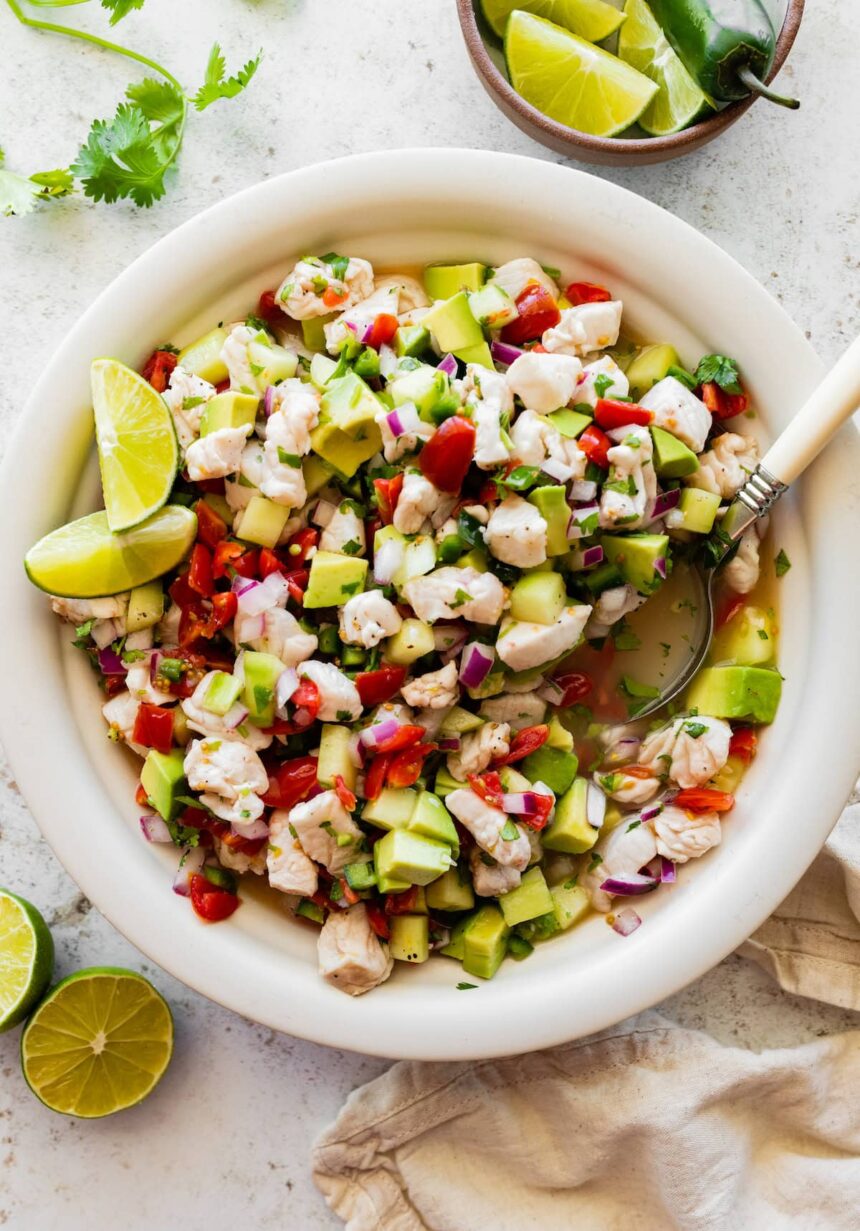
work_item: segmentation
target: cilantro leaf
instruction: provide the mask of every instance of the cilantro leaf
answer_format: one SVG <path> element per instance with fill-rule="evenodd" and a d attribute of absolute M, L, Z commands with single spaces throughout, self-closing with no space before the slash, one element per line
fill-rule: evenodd
<path fill-rule="evenodd" d="M 111 13 L 109 25 L 114 26 L 127 15 L 134 10 L 139 10 L 143 7 L 145 0 L 100 0 L 102 7 Z"/>
<path fill-rule="evenodd" d="M 155 123 L 173 125 L 181 121 L 183 113 L 183 96 L 170 81 L 144 77 L 142 81 L 129 85 L 125 92 L 127 99 L 138 107 L 148 121 Z"/>
<path fill-rule="evenodd" d="M 0 148 L 0 213 L 4 216 L 23 216 L 32 212 L 39 201 L 67 195 L 73 191 L 73 177 L 68 168 L 36 173 L 29 178 L 3 169 L 4 153 Z"/>
<path fill-rule="evenodd" d="M 716 354 L 711 354 L 703 357 L 700 361 L 695 373 L 696 384 L 715 383 L 726 392 L 732 394 L 739 394 L 743 392 L 739 379 L 738 366 L 736 361 L 728 357 Z"/>
<path fill-rule="evenodd" d="M 783 549 L 780 549 L 774 561 L 775 571 L 777 578 L 781 578 L 792 566 L 789 558 Z"/>
<path fill-rule="evenodd" d="M 211 50 L 206 70 L 204 83 L 192 100 L 196 110 L 201 111 L 218 100 L 234 98 L 248 85 L 259 67 L 262 57 L 262 50 L 233 76 L 225 79 L 226 63 L 219 44 L 215 42 Z"/>
<path fill-rule="evenodd" d="M 129 196 L 138 206 L 149 207 L 165 193 L 164 176 L 171 162 L 160 157 L 148 119 L 140 107 L 132 103 L 119 103 L 113 120 L 97 120 L 93 122 L 86 145 L 81 148 L 72 169 L 83 182 L 85 194 L 95 200 L 110 203 Z M 173 156 L 178 144 L 178 134 L 174 139 Z"/>

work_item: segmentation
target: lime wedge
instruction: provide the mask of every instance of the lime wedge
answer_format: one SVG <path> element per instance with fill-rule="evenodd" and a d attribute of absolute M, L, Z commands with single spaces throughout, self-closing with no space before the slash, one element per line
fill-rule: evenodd
<path fill-rule="evenodd" d="M 636 121 L 657 93 L 657 85 L 613 55 L 540 17 L 517 10 L 513 12 L 506 27 L 505 54 L 512 84 L 521 96 L 548 117 L 577 130 L 597 136 L 613 136 L 625 130 Z"/>
<path fill-rule="evenodd" d="M 85 1118 L 103 1117 L 139 1103 L 157 1084 L 170 1062 L 173 1044 L 173 1021 L 167 1002 L 145 978 L 129 970 L 94 967 L 75 973 L 54 987 L 27 1023 L 21 1041 L 22 1066 L 26 1081 L 39 1100 L 54 1111 Z"/>
<path fill-rule="evenodd" d="M 0 889 L 0 1033 L 9 1030 L 23 1020 L 42 996 L 51 978 L 54 960 L 54 949 L 52 937 L 42 917 L 32 904 L 4 889 Z"/>
<path fill-rule="evenodd" d="M 37 587 L 52 594 L 75 598 L 90 598 L 120 593 L 153 580 L 177 566 L 189 551 L 196 535 L 197 518 L 192 511 L 180 505 L 167 505 L 142 524 L 122 534 L 111 534 L 105 512 L 101 511 L 72 522 L 48 534 L 27 553 L 24 563 L 29 578 Z"/>
<path fill-rule="evenodd" d="M 669 43 L 645 0 L 626 0 L 625 11 L 627 19 L 619 35 L 618 57 L 659 85 L 658 93 L 639 118 L 639 124 L 648 133 L 655 136 L 667 135 L 681 130 L 714 109 L 711 101 L 698 85 Z"/>
<path fill-rule="evenodd" d="M 542 17 L 581 36 L 591 42 L 603 41 L 616 31 L 625 19 L 624 14 L 618 9 L 602 0 L 481 0 L 484 17 L 497 36 L 503 37 L 509 16 L 515 9 L 525 11 Z"/>
<path fill-rule="evenodd" d="M 141 375 L 114 359 L 96 359 L 91 365 L 91 385 L 99 459 L 107 518 L 111 530 L 117 532 L 139 524 L 166 503 L 175 479 L 179 460 L 179 450 L 172 416 L 163 399 Z"/>

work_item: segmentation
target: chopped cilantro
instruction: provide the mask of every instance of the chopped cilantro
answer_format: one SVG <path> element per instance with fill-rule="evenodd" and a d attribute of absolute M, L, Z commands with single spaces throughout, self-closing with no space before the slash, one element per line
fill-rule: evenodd
<path fill-rule="evenodd" d="M 449 603 L 449 605 L 453 611 L 457 609 L 467 602 L 472 601 L 472 596 L 464 590 L 457 588 L 455 592 L 455 599 Z"/>
<path fill-rule="evenodd" d="M 715 383 L 727 393 L 737 395 L 743 392 L 739 379 L 738 366 L 736 361 L 728 357 L 716 354 L 711 354 L 703 357 L 699 362 L 694 377 L 697 384 Z"/>
<path fill-rule="evenodd" d="M 133 650 L 124 650 L 121 657 L 124 663 L 133 663 L 142 660 L 147 657 L 145 651 L 132 649 Z"/>
<path fill-rule="evenodd" d="M 352 539 L 345 543 L 341 548 L 341 553 L 350 556 L 355 555 L 361 551 L 361 544 L 358 540 Z"/>
<path fill-rule="evenodd" d="M 612 639 L 614 643 L 616 650 L 623 651 L 632 651 L 641 647 L 642 643 L 640 638 L 632 631 L 623 619 L 616 627 L 616 631 L 612 635 Z"/>
<path fill-rule="evenodd" d="M 456 986 L 456 990 L 468 990 L 477 989 L 479 986 L 469 982 L 459 982 Z"/>
<path fill-rule="evenodd" d="M 277 449 L 279 462 L 282 464 L 287 465 L 293 468 L 300 468 L 302 464 L 302 460 L 299 455 L 288 452 L 278 445 Z"/>
<path fill-rule="evenodd" d="M 249 328 L 269 335 L 269 331 L 265 322 L 257 316 L 253 315 L 250 315 L 245 318 L 245 325 Z"/>
<path fill-rule="evenodd" d="M 594 386 L 595 392 L 598 398 L 603 398 L 610 386 L 616 383 L 615 379 L 604 373 L 599 373 L 594 381 Z"/>
<path fill-rule="evenodd" d="M 629 832 L 635 829 L 641 825 L 641 819 L 637 819 L 628 825 L 625 832 Z"/>
<path fill-rule="evenodd" d="M 338 722 L 349 722 L 352 716 L 350 710 L 338 710 L 336 714 L 336 718 Z"/>
<path fill-rule="evenodd" d="M 781 548 L 774 560 L 775 571 L 777 578 L 782 577 L 791 567 L 791 562 L 784 550 Z"/>
<path fill-rule="evenodd" d="M 757 632 L 760 639 L 765 640 L 769 640 L 769 634 L 763 629 L 759 629 Z"/>
<path fill-rule="evenodd" d="M 563 883 L 563 887 L 568 889 L 572 888 L 576 886 L 578 881 L 578 875 L 574 875 L 567 880 Z"/>
<path fill-rule="evenodd" d="M 592 872 L 603 862 L 603 858 L 599 853 L 595 852 L 592 856 L 587 869 L 588 872 Z"/>
<path fill-rule="evenodd" d="M 74 644 L 79 648 L 88 648 L 87 644 L 89 640 L 92 628 L 94 624 L 94 619 L 90 619 L 79 625 L 75 629 L 75 639 Z"/>
<path fill-rule="evenodd" d="M 484 542 L 482 525 L 478 520 L 463 509 L 458 516 L 458 534 L 469 547 L 482 546 Z"/>
<path fill-rule="evenodd" d="M 692 738 L 698 738 L 705 733 L 708 729 L 707 725 L 700 722 L 688 721 L 683 724 L 682 730 Z"/>
<path fill-rule="evenodd" d="M 343 282 L 346 276 L 350 258 L 339 254 L 335 252 L 329 252 L 321 257 L 321 260 L 330 267 L 333 275 L 339 281 Z"/>
<path fill-rule="evenodd" d="M 668 656 L 671 651 L 671 644 L 666 642 L 660 642 L 659 645 L 662 654 L 664 658 Z"/>
<path fill-rule="evenodd" d="M 671 376 L 687 387 L 692 392 L 697 386 L 697 382 L 695 376 L 685 369 L 675 365 L 670 365 L 667 371 L 667 376 Z"/>

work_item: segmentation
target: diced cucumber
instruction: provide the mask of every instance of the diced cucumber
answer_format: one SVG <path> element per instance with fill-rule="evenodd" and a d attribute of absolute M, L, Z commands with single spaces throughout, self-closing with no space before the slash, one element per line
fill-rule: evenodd
<path fill-rule="evenodd" d="M 261 339 L 252 341 L 248 346 L 248 359 L 259 389 L 262 393 L 270 386 L 295 376 L 298 369 L 298 354 L 270 341 L 266 340 Z"/>
<path fill-rule="evenodd" d="M 222 671 L 217 671 L 213 674 L 202 701 L 202 708 L 213 714 L 224 717 L 231 708 L 238 698 L 242 690 L 242 680 L 236 676 Z"/>
<path fill-rule="evenodd" d="M 510 614 L 515 620 L 550 625 L 555 623 L 561 614 L 567 600 L 565 584 L 560 573 L 540 571 L 521 576 L 512 588 L 510 603 Z"/>
<path fill-rule="evenodd" d="M 162 619 L 164 608 L 164 595 L 162 583 L 159 579 L 134 588 L 130 593 L 126 622 L 127 633 L 133 633 L 154 626 Z"/>
<path fill-rule="evenodd" d="M 321 730 L 317 777 L 319 782 L 326 787 L 334 787 L 336 777 L 340 776 L 349 790 L 355 790 L 357 771 L 350 750 L 351 733 L 348 727 L 334 724 L 324 724 Z"/>
<path fill-rule="evenodd" d="M 454 706 L 446 715 L 440 727 L 440 734 L 444 736 L 456 736 L 468 733 L 477 729 L 484 724 L 485 720 L 478 715 L 470 712 L 459 706 Z"/>
<path fill-rule="evenodd" d="M 391 396 L 395 408 L 410 403 L 414 404 L 422 418 L 427 419 L 432 409 L 449 391 L 449 379 L 446 372 L 426 364 L 422 364 L 415 368 L 394 373 L 387 386 L 387 391 Z"/>
<path fill-rule="evenodd" d="M 272 726 L 275 716 L 275 691 L 277 683 L 285 668 L 280 659 L 271 654 L 247 650 L 244 657 L 244 676 L 243 701 L 249 712 L 250 721 L 263 728 Z"/>
<path fill-rule="evenodd" d="M 205 334 L 181 350 L 177 362 L 187 371 L 214 385 L 219 384 L 229 378 L 229 372 L 221 356 L 223 346 L 228 336 L 228 331 L 221 326 Z"/>
<path fill-rule="evenodd" d="M 429 921 L 426 915 L 415 914 L 393 915 L 390 921 L 390 935 L 389 950 L 391 957 L 395 960 L 417 963 L 423 963 L 429 959 Z"/>
<path fill-rule="evenodd" d="M 304 345 L 310 350 L 323 353 L 326 349 L 326 342 L 324 329 L 325 325 L 332 322 L 336 317 L 338 313 L 332 313 L 323 316 L 310 318 L 301 321 L 301 325 Z"/>
<path fill-rule="evenodd" d="M 398 357 L 417 357 L 424 353 L 430 345 L 430 334 L 423 326 L 417 326 L 400 326 L 394 336 L 393 347 Z"/>
<path fill-rule="evenodd" d="M 561 930 L 566 930 L 578 923 L 588 912 L 591 906 L 589 895 L 585 889 L 577 885 L 558 885 L 550 890 L 555 916 Z"/>
<path fill-rule="evenodd" d="M 371 857 L 367 859 L 349 864 L 344 869 L 344 876 L 350 888 L 357 892 L 373 888 L 377 882 L 374 865 Z"/>
<path fill-rule="evenodd" d="M 507 925 L 511 927 L 530 919 L 538 917 L 553 909 L 553 900 L 540 867 L 532 867 L 523 874 L 520 885 L 499 898 L 499 905 Z"/>
<path fill-rule="evenodd" d="M 519 314 L 514 300 L 502 287 L 490 281 L 481 289 L 469 295 L 469 305 L 473 315 L 480 325 L 492 331 L 500 330 L 506 325 L 516 319 Z"/>
<path fill-rule="evenodd" d="M 318 390 L 323 391 L 327 383 L 337 368 L 337 363 L 325 354 L 315 354 L 311 360 L 310 369 L 310 377 L 313 384 Z"/>
<path fill-rule="evenodd" d="M 408 665 L 432 651 L 436 647 L 432 627 L 417 618 L 409 617 L 403 621 L 400 629 L 386 641 L 385 656 L 389 661 L 399 665 Z"/>

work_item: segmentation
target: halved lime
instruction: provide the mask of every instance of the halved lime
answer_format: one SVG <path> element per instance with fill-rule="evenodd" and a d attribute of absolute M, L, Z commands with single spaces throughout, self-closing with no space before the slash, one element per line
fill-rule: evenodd
<path fill-rule="evenodd" d="M 542 17 L 581 36 L 591 42 L 603 41 L 616 31 L 625 19 L 624 14 L 618 9 L 602 0 L 481 0 L 485 19 L 496 34 L 503 38 L 509 16 L 515 10 L 522 10 Z"/>
<path fill-rule="evenodd" d="M 142 524 L 122 534 L 112 534 L 104 511 L 91 514 L 57 529 L 40 540 L 26 555 L 24 563 L 29 578 L 37 587 L 52 594 L 75 598 L 90 598 L 120 593 L 153 580 L 177 566 L 191 548 L 196 534 L 197 520 L 192 510 L 179 505 L 167 505 Z"/>
<path fill-rule="evenodd" d="M 51 978 L 54 960 L 54 948 L 51 934 L 41 915 L 32 904 L 5 889 L 0 888 L 0 1033 L 11 1029 L 24 1019 L 43 994 Z"/>
<path fill-rule="evenodd" d="M 163 399 L 141 375 L 114 359 L 96 359 L 91 365 L 91 381 L 98 452 L 108 524 L 113 532 L 125 530 L 140 523 L 164 505 L 173 486 L 179 461 L 179 449 L 172 417 Z"/>
<path fill-rule="evenodd" d="M 597 136 L 614 136 L 628 128 L 636 121 L 657 93 L 657 85 L 613 55 L 545 19 L 518 10 L 513 12 L 506 27 L 505 52 L 512 85 L 522 97 L 550 118 L 575 129 Z"/>
<path fill-rule="evenodd" d="M 625 11 L 627 19 L 619 35 L 618 54 L 621 59 L 658 84 L 658 93 L 639 118 L 639 124 L 648 133 L 655 136 L 667 135 L 681 130 L 714 109 L 713 104 L 688 71 L 670 44 L 645 0 L 626 0 Z"/>
<path fill-rule="evenodd" d="M 93 967 L 73 974 L 53 988 L 26 1025 L 20 1046 L 24 1078 L 37 1097 L 52 1110 L 84 1118 L 103 1117 L 139 1103 L 155 1087 L 169 1064 L 173 1046 L 173 1023 L 170 1009 L 161 995 L 144 977 L 127 969 Z"/>

